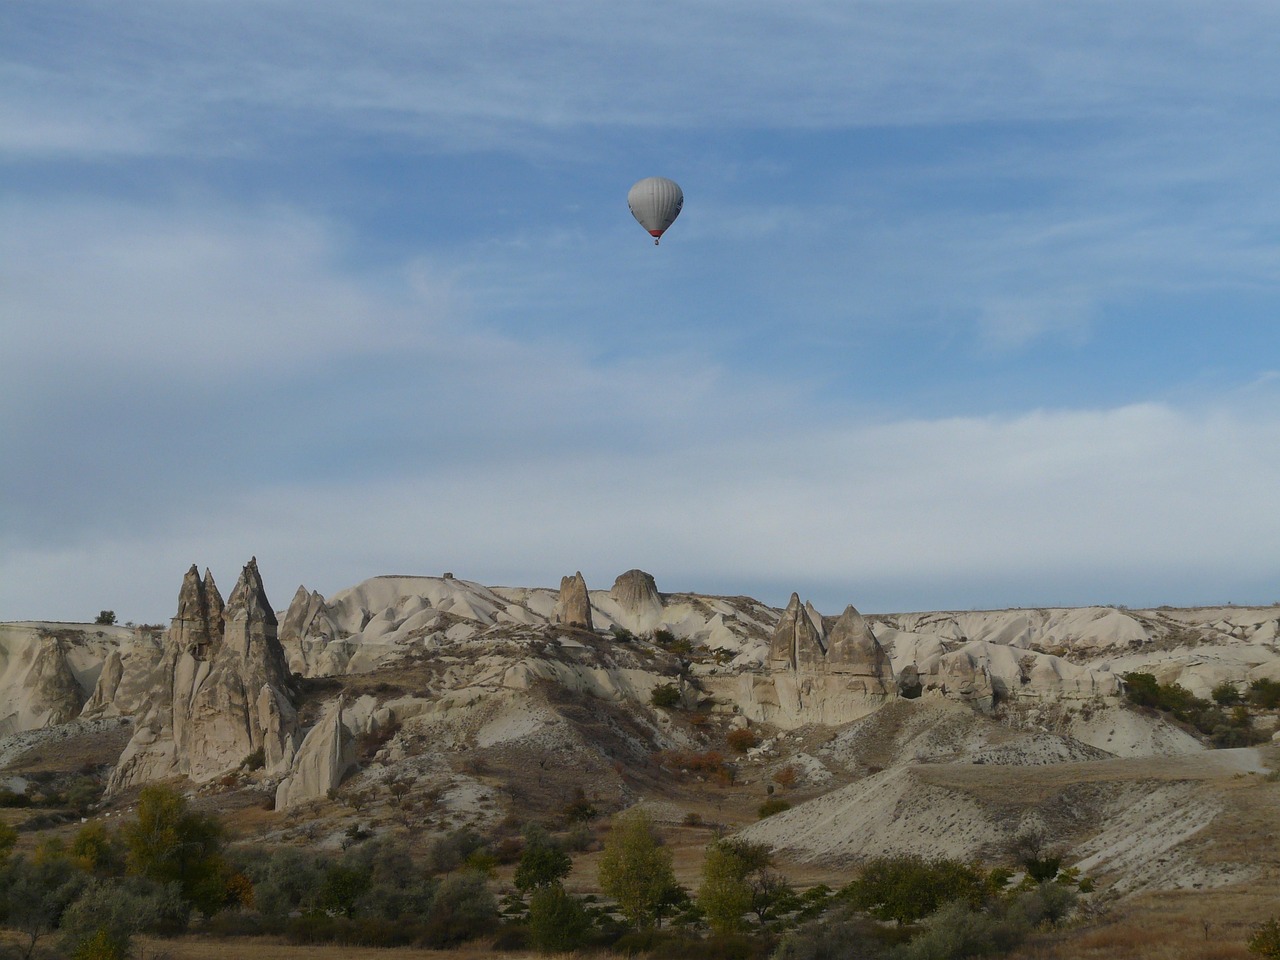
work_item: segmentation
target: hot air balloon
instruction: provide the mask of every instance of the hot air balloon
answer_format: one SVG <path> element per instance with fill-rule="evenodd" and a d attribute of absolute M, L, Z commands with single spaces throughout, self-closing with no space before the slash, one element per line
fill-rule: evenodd
<path fill-rule="evenodd" d="M 656 246 L 662 235 L 678 216 L 682 208 L 684 198 L 681 188 L 672 180 L 660 177 L 649 177 L 639 181 L 632 186 L 628 195 L 628 205 L 634 217 L 655 239 Z"/>

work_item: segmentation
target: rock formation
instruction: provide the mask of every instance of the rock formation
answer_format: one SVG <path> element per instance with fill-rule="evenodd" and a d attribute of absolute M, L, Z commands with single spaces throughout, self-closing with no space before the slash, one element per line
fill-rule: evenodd
<path fill-rule="evenodd" d="M 279 641 L 285 652 L 291 671 L 303 675 L 310 675 L 328 647 L 342 633 L 331 610 L 322 595 L 315 591 L 309 592 L 300 584 L 279 627 Z"/>
<path fill-rule="evenodd" d="M 559 601 L 556 608 L 556 621 L 565 625 L 579 627 L 589 630 L 593 629 L 591 606 L 587 588 L 582 574 L 579 570 L 574 577 L 562 577 Z"/>
<path fill-rule="evenodd" d="M 610 596 L 617 604 L 625 619 L 622 625 L 636 633 L 654 630 L 662 622 L 663 604 L 654 579 L 650 574 L 638 569 L 632 569 L 618 576 L 610 592 Z"/>
<path fill-rule="evenodd" d="M 310 729 L 298 750 L 289 775 L 279 783 L 276 793 L 276 809 L 284 809 L 311 799 L 322 797 L 340 784 L 343 777 L 356 761 L 354 737 L 343 721 L 343 701 L 340 697 L 331 704 L 318 722 Z"/>
<path fill-rule="evenodd" d="M 68 661 L 68 643 L 63 639 L 48 632 L 36 636 L 33 642 L 24 644 L 10 657 L 0 648 L 0 690 L 5 695 L 0 704 L 0 736 L 25 730 L 67 722 L 79 713 L 87 697 Z"/>
<path fill-rule="evenodd" d="M 769 665 L 774 671 L 786 670 L 802 672 L 820 672 L 825 662 L 826 651 L 822 645 L 821 633 L 800 601 L 798 594 L 793 593 L 789 603 L 777 625 L 770 644 Z"/>
<path fill-rule="evenodd" d="M 893 687 L 893 671 L 889 657 L 878 642 L 866 621 L 853 606 L 849 604 L 828 635 L 825 665 L 828 672 L 848 676 L 851 681 L 850 689 L 858 692 L 881 695 L 889 692 Z"/>
<path fill-rule="evenodd" d="M 255 559 L 245 566 L 225 606 L 209 572 L 202 582 L 194 565 L 186 574 L 160 663 L 151 674 L 153 693 L 114 772 L 108 789 L 112 793 L 128 785 L 182 774 L 203 782 L 235 767 L 260 748 L 268 770 L 282 772 L 291 763 L 296 747 L 297 715 L 291 699 L 289 671 L 277 637 L 277 621 L 266 597 Z"/>

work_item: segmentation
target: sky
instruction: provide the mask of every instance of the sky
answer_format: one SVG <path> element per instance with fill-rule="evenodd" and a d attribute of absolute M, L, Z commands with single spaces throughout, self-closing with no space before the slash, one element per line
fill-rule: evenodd
<path fill-rule="evenodd" d="M 299 584 L 328 595 L 378 574 L 453 574 L 490 585 L 552 586 L 579 569 L 595 590 L 634 566 L 654 574 L 660 590 L 749 595 L 779 606 L 795 591 L 826 613 L 1107 604 L 1269 604 L 1280 600 L 1280 91 L 1275 78 L 1280 5 L 1268 2 L 865 2 L 413 0 L 132 0 L 127 4 L 47 0 L 0 4 L 0 619 L 168 621 L 187 566 L 210 567 L 225 594 L 256 555 L 273 605 L 283 609 Z M 676 179 L 687 198 L 680 217 L 656 249 L 625 206 L 629 186 L 646 175 Z"/>

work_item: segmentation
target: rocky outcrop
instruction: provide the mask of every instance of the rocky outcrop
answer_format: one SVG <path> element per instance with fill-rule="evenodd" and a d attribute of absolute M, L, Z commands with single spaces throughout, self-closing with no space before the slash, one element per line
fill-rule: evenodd
<path fill-rule="evenodd" d="M 304 676 L 312 676 L 330 644 L 342 634 L 333 613 L 320 593 L 300 585 L 297 590 L 279 627 L 279 638 L 291 671 Z"/>
<path fill-rule="evenodd" d="M 306 801 L 324 796 L 339 785 L 345 775 L 356 763 L 354 736 L 343 722 L 343 703 L 340 697 L 331 704 L 318 722 L 310 729 L 298 750 L 289 774 L 280 782 L 276 792 L 276 809 L 281 810 Z"/>
<path fill-rule="evenodd" d="M 638 569 L 633 569 L 619 575 L 610 591 L 610 596 L 617 605 L 624 620 L 623 625 L 634 632 L 649 632 L 661 625 L 663 614 L 663 603 L 654 579 L 650 574 Z"/>
<path fill-rule="evenodd" d="M 769 664 L 771 669 L 777 671 L 785 670 L 807 672 L 813 672 L 824 663 L 826 652 L 822 644 L 820 631 L 800 602 L 799 595 L 793 592 L 789 603 L 777 625 L 770 643 Z"/>
<path fill-rule="evenodd" d="M 827 640 L 825 665 L 828 672 L 848 677 L 851 682 L 849 689 L 864 693 L 880 695 L 888 693 L 893 687 L 893 672 L 889 656 L 878 642 L 866 621 L 853 606 L 849 605 L 832 628 Z"/>
<path fill-rule="evenodd" d="M 593 625 L 590 601 L 586 585 L 582 574 L 579 570 L 574 577 L 562 577 L 559 600 L 556 607 L 555 620 L 561 624 L 593 630 Z"/>
<path fill-rule="evenodd" d="M 161 661 L 151 675 L 153 693 L 111 778 L 109 792 L 162 777 L 184 775 L 198 781 L 209 780 L 239 764 L 261 748 L 269 772 L 287 770 L 296 749 L 297 715 L 292 702 L 288 667 L 277 637 L 277 622 L 266 596 L 255 559 L 249 561 L 225 605 L 209 572 L 201 581 L 194 566 L 188 571 L 179 595 L 178 612 L 171 623 Z"/>

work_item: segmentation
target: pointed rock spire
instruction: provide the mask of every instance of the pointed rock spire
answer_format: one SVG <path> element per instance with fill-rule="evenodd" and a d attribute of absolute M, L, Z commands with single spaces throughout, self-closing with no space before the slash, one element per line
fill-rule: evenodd
<path fill-rule="evenodd" d="M 827 664 L 829 672 L 863 676 L 887 686 L 892 683 L 892 670 L 888 656 L 876 639 L 870 627 L 854 606 L 848 605 L 833 627 L 828 637 Z"/>
<path fill-rule="evenodd" d="M 801 603 L 797 593 L 793 593 L 772 637 L 769 658 L 771 668 L 777 670 L 791 670 L 810 671 L 821 670 L 825 652 L 822 646 L 820 632 Z"/>
<path fill-rule="evenodd" d="M 556 610 L 556 621 L 565 625 L 581 627 L 589 630 L 593 629 L 590 601 L 586 585 L 582 574 L 579 570 L 574 577 L 562 577 L 559 600 Z"/>

